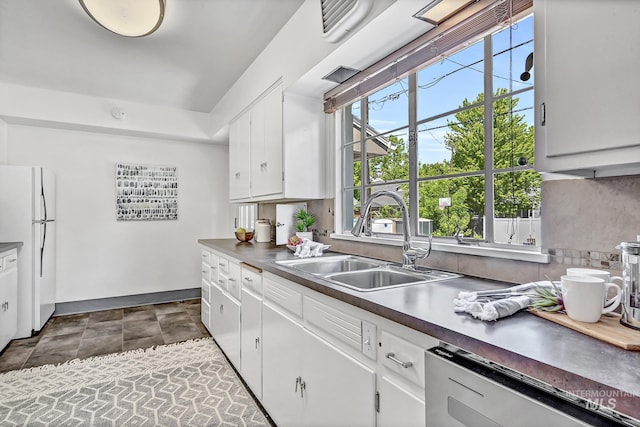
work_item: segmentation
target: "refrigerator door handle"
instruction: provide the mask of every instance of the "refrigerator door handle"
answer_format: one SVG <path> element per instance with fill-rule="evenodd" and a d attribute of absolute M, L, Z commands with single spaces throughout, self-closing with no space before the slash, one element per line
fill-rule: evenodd
<path fill-rule="evenodd" d="M 44 173 L 42 169 L 41 168 L 40 178 L 41 184 L 40 182 L 41 195 L 44 217 L 42 218 L 46 221 L 48 217 L 47 216 L 47 208 L 46 199 L 44 191 Z"/>
<path fill-rule="evenodd" d="M 46 241 L 47 227 L 47 221 L 43 221 L 43 232 L 42 241 L 40 249 L 40 277 L 43 277 L 43 262 L 45 245 Z"/>

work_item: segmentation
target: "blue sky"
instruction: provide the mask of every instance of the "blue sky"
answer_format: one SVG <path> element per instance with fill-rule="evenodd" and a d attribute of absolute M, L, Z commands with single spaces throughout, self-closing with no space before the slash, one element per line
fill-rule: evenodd
<path fill-rule="evenodd" d="M 458 108 L 464 99 L 473 100 L 483 91 L 483 44 L 481 40 L 450 56 L 443 56 L 440 61 L 418 72 L 418 120 L 420 120 Z M 533 50 L 533 17 L 528 17 L 513 26 L 511 32 L 508 27 L 494 36 L 493 43 L 494 60 L 493 81 L 494 91 L 498 87 L 515 90 L 532 86 L 535 78 L 534 67 L 530 72 L 532 77 L 526 82 L 520 81 L 520 75 L 524 70 L 526 58 Z M 379 131 L 384 132 L 406 125 L 408 121 L 408 86 L 407 79 L 403 79 L 370 96 L 369 124 Z M 419 163 L 433 163 L 448 159 L 451 153 L 443 145 L 447 118 L 454 119 L 450 116 L 420 125 L 418 135 Z M 518 114 L 524 114 L 528 122 L 533 126 L 533 90 L 520 95 L 517 109 L 526 108 Z M 406 131 L 397 131 L 393 134 L 407 140 Z M 510 44 L 517 47 L 509 51 Z M 358 116 L 360 111 L 354 111 Z"/>

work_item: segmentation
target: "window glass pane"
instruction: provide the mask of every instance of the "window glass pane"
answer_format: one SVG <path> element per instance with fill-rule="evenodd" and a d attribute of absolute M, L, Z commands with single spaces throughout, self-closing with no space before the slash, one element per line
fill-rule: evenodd
<path fill-rule="evenodd" d="M 360 105 L 359 101 L 344 108 L 344 121 L 343 140 L 345 144 L 350 143 L 354 141 L 360 141 L 361 135 L 361 128 Z"/>
<path fill-rule="evenodd" d="M 368 133 L 372 135 L 388 132 L 408 125 L 408 80 L 405 78 L 394 83 L 368 97 Z"/>
<path fill-rule="evenodd" d="M 532 170 L 494 174 L 494 240 L 498 243 L 507 243 L 521 245 L 540 245 L 540 213 L 541 177 L 539 173 Z"/>
<path fill-rule="evenodd" d="M 344 176 L 343 175 L 344 187 L 349 187 L 358 186 L 361 184 L 360 147 L 360 143 L 345 146 L 343 150 Z"/>
<path fill-rule="evenodd" d="M 393 199 L 389 197 L 382 196 L 374 200 L 371 206 L 369 214 L 371 222 L 371 229 L 372 233 L 381 234 L 402 234 L 404 223 L 403 225 L 402 211 L 399 204 Z M 402 197 L 408 209 L 409 209 L 408 183 L 401 183 L 388 186 L 374 187 L 368 189 L 369 194 L 374 194 L 383 190 L 395 192 Z"/>
<path fill-rule="evenodd" d="M 494 168 L 497 169 L 528 165 L 534 165 L 534 145 L 533 100 L 533 91 L 528 91 L 517 96 L 498 99 L 494 103 Z"/>
<path fill-rule="evenodd" d="M 369 178 L 369 183 L 377 183 L 401 180 L 407 180 L 409 177 L 409 167 L 408 140 L 408 130 L 404 129 L 393 133 L 372 138 L 367 140 L 367 159 Z"/>
<path fill-rule="evenodd" d="M 418 126 L 418 159 L 419 177 L 438 176 L 444 174 L 479 171 L 484 169 L 484 107 L 478 107 L 462 111 L 455 114 L 422 124 Z"/>
<path fill-rule="evenodd" d="M 521 21 L 493 35 L 492 41 L 493 47 L 493 86 L 494 92 L 501 88 L 505 88 L 511 91 L 533 87 L 534 83 L 534 70 L 533 66 L 528 72 L 529 76 L 528 80 L 524 80 L 523 74 L 526 69 L 526 63 L 528 55 L 533 53 L 533 17 L 529 16 Z"/>
<path fill-rule="evenodd" d="M 343 210 L 344 216 L 343 220 L 344 228 L 343 233 L 350 233 L 357 219 L 360 215 L 360 189 L 345 189 L 343 192 Z"/>
<path fill-rule="evenodd" d="M 484 239 L 484 209 L 485 205 L 484 176 L 467 177 L 433 180 L 420 182 L 418 186 L 419 198 L 419 211 L 421 220 L 429 219 L 433 221 L 433 236 L 450 237 L 455 235 L 458 225 L 465 237 Z"/>
<path fill-rule="evenodd" d="M 455 110 L 467 102 L 475 100 L 484 92 L 484 65 L 483 56 L 484 42 L 480 41 L 450 56 L 444 56 L 441 61 L 433 64 L 418 72 L 417 77 L 418 85 L 417 98 L 418 102 L 417 111 L 418 121 L 449 111 Z"/>

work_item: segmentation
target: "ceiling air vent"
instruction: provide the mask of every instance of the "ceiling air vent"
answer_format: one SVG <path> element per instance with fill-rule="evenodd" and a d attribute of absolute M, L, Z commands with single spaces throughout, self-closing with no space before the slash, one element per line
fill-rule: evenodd
<path fill-rule="evenodd" d="M 350 32 L 364 19 L 371 9 L 374 0 L 321 0 L 323 31 L 323 35 L 326 40 L 332 43 L 337 42 Z"/>
<path fill-rule="evenodd" d="M 339 66 L 339 67 L 330 72 L 329 74 L 325 75 L 322 79 L 334 82 L 339 84 L 344 82 L 354 75 L 361 71 L 355 69 L 343 66 Z"/>

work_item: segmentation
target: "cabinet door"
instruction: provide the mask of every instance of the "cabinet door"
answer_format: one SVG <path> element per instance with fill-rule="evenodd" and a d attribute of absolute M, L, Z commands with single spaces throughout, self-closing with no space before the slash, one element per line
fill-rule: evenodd
<path fill-rule="evenodd" d="M 0 264 L 4 263 L 4 271 L 0 271 L 0 351 L 14 338 L 17 332 L 17 321 L 18 317 L 17 310 L 18 283 L 17 272 L 17 267 L 13 264 L 17 262 L 17 253 L 12 254 L 4 257 L 3 261 L 0 257 Z"/>
<path fill-rule="evenodd" d="M 243 290 L 242 294 L 241 317 L 241 370 L 242 376 L 253 392 L 261 401 L 262 397 L 262 299 L 250 292 Z"/>
<path fill-rule="evenodd" d="M 259 196 L 282 193 L 283 189 L 283 135 L 282 112 L 282 88 L 278 86 L 267 94 L 251 109 L 251 165 L 252 183 L 251 196 Z"/>
<path fill-rule="evenodd" d="M 380 395 L 379 406 L 378 427 L 425 427 L 425 405 L 424 401 L 417 397 L 388 378 L 383 376 L 379 383 L 378 387 Z"/>
<path fill-rule="evenodd" d="M 220 288 L 215 285 L 211 287 L 211 297 L 212 301 L 211 314 L 211 322 L 212 334 L 218 344 L 236 368 L 240 370 L 240 304 L 221 291 Z"/>
<path fill-rule="evenodd" d="M 250 112 L 246 112 L 234 122 L 230 124 L 229 135 L 229 198 L 233 200 L 247 198 L 251 196 L 251 179 L 250 175 L 251 171 L 250 158 L 251 136 L 251 117 Z"/>
<path fill-rule="evenodd" d="M 640 3 L 635 1 L 617 0 L 584 4 L 570 1 L 536 0 L 534 4 L 535 18 L 535 66 L 538 71 L 536 75 L 536 165 L 539 170 L 562 170 L 589 169 L 629 163 L 640 151 L 636 148 L 634 157 L 629 147 L 640 147 L 640 101 L 640 85 L 637 80 L 637 71 L 640 67 L 640 44 L 631 41 L 640 40 Z"/>
<path fill-rule="evenodd" d="M 297 379 L 302 376 L 301 366 L 304 361 L 303 357 L 303 330 L 302 326 L 265 301 L 263 309 L 263 404 L 279 427 L 293 426 L 298 427 L 302 425 L 302 404 L 303 398 Z"/>
<path fill-rule="evenodd" d="M 314 334 L 304 329 L 304 339 L 301 344 L 305 351 L 303 380 L 305 384 L 304 409 L 304 417 L 305 425 L 338 426 L 375 426 L 375 372 Z"/>

